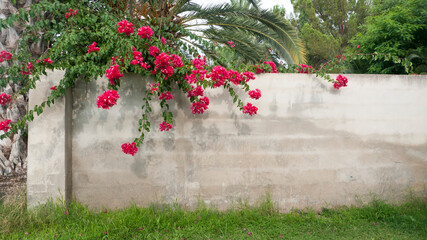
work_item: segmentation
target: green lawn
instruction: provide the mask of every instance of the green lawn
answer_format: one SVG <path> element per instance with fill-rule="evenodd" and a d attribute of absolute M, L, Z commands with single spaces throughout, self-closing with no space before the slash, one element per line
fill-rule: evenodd
<path fill-rule="evenodd" d="M 152 206 L 145 208 L 133 206 L 123 210 L 107 211 L 91 211 L 81 204 L 73 202 L 67 208 L 63 205 L 46 204 L 31 212 L 25 211 L 25 195 L 0 203 L 0 239 L 131 239 L 427 239 L 427 202 L 416 197 L 400 205 L 390 205 L 377 200 L 363 207 L 345 207 L 337 209 L 325 209 L 318 213 L 311 211 L 294 211 L 284 214 L 276 211 L 272 202 L 268 199 L 254 208 L 243 204 L 231 210 L 222 212 L 207 207 L 202 204 L 194 211 L 185 210 L 177 206 Z"/>

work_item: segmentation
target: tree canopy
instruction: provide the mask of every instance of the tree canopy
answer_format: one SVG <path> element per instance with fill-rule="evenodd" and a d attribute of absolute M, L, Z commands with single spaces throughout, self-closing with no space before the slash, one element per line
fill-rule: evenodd
<path fill-rule="evenodd" d="M 369 5 L 367 0 L 291 0 L 296 16 L 293 22 L 298 28 L 301 37 L 307 49 L 308 63 L 316 67 L 325 62 L 344 52 L 351 38 L 356 35 L 358 28 L 363 22 L 368 15 Z"/>
<path fill-rule="evenodd" d="M 367 18 L 366 23 L 361 28 L 361 32 L 352 39 L 353 51 L 357 53 L 369 55 L 374 54 L 374 56 L 354 62 L 353 67 L 356 72 L 369 73 L 404 74 L 406 71 L 399 59 L 392 57 L 404 58 L 408 60 L 408 64 L 412 65 L 415 72 L 420 73 L 427 72 L 427 3 L 423 0 L 374 0 L 371 15 Z M 359 44 L 359 48 L 355 47 Z"/>

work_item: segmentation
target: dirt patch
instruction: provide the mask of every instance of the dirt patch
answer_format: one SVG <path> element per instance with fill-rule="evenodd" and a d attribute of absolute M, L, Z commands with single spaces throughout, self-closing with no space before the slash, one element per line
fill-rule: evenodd
<path fill-rule="evenodd" d="M 26 173 L 14 173 L 11 175 L 6 177 L 4 176 L 0 176 L 0 198 L 1 198 L 5 195 L 12 190 L 17 188 L 18 187 L 25 186 L 26 184 L 26 180 L 27 178 Z"/>

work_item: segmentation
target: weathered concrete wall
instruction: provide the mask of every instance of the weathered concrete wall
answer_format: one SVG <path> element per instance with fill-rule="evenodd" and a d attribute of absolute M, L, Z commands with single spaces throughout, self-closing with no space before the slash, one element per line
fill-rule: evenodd
<path fill-rule="evenodd" d="M 70 90 L 63 98 L 55 101 L 55 104 L 48 108 L 39 116 L 33 122 L 29 123 L 28 138 L 28 158 L 27 181 L 27 198 L 29 206 L 35 206 L 40 202 L 44 202 L 50 197 L 55 198 L 69 199 L 71 195 L 71 171 L 70 173 L 71 153 L 70 137 L 71 131 L 71 113 L 72 99 Z M 63 72 L 57 72 L 49 73 L 49 77 L 41 77 L 41 81 L 37 83 L 37 90 L 31 90 L 29 94 L 29 109 L 33 109 L 35 105 L 39 105 L 44 101 L 50 93 L 50 88 L 57 85 L 63 76 Z"/>
<path fill-rule="evenodd" d="M 78 83 L 72 93 L 73 102 L 71 138 L 72 152 L 65 155 L 64 137 L 43 135 L 43 140 L 33 133 L 43 126 L 37 122 L 52 118 L 48 127 L 65 128 L 64 122 L 55 120 L 63 119 L 65 107 L 58 105 L 30 126 L 29 148 L 37 142 L 58 142 L 64 153 L 54 155 L 56 160 L 48 156 L 53 150 L 37 147 L 37 158 L 29 153 L 29 167 L 50 162 L 52 167 L 63 159 L 60 167 L 45 169 L 39 166 L 40 171 L 28 175 L 29 184 L 33 179 L 49 184 L 46 178 L 53 169 L 63 172 L 68 160 L 68 170 L 72 169 L 70 189 L 77 200 L 94 207 L 125 207 L 131 202 L 144 205 L 152 201 L 177 202 L 192 207 L 201 199 L 220 208 L 225 208 L 241 199 L 253 202 L 268 191 L 281 209 L 329 206 L 355 203 L 356 199 L 364 199 L 374 194 L 389 200 L 399 200 L 409 189 L 419 193 L 425 191 L 427 180 L 427 78 L 422 76 L 362 75 L 348 75 L 349 86 L 338 91 L 332 88 L 331 84 L 307 74 L 262 74 L 250 86 L 261 89 L 263 97 L 259 100 L 245 99 L 259 107 L 258 115 L 251 117 L 242 114 L 233 104 L 227 93 L 219 89 L 207 92 L 211 102 L 209 110 L 203 115 L 192 115 L 190 105 L 184 94 L 176 92 L 171 106 L 175 117 L 174 129 L 167 133 L 158 131 L 158 124 L 163 120 L 158 116 L 159 108 L 155 102 L 151 133 L 147 134 L 145 144 L 134 157 L 122 154 L 121 143 L 130 142 L 137 136 L 137 120 L 141 114 L 142 94 L 147 83 L 146 79 L 130 75 L 123 78 L 118 105 L 109 110 L 97 109 L 95 98 L 105 90 L 107 79 L 89 83 Z M 29 188 L 29 200 L 32 201 L 33 191 Z M 65 175 L 59 183 L 66 182 Z"/>

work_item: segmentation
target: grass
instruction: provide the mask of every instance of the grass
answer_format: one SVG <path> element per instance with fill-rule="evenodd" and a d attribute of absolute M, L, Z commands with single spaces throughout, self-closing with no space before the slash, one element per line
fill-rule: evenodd
<path fill-rule="evenodd" d="M 25 200 L 25 191 L 21 190 L 18 194 L 12 195 L 0 202 L 0 239 L 132 239 L 427 239 L 427 202 L 420 198 L 412 197 L 404 203 L 399 205 L 391 205 L 376 199 L 367 205 L 360 207 L 344 207 L 332 209 L 324 209 L 317 213 L 311 210 L 298 210 L 279 214 L 269 196 L 256 206 L 241 204 L 234 208 L 223 212 L 207 207 L 201 202 L 195 211 L 186 210 L 177 205 L 154 205 L 144 208 L 133 206 L 123 210 L 116 210 L 92 211 L 77 202 L 73 202 L 68 205 L 48 203 L 30 211 L 26 211 Z"/>

